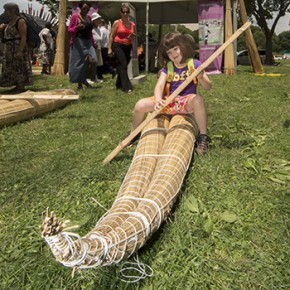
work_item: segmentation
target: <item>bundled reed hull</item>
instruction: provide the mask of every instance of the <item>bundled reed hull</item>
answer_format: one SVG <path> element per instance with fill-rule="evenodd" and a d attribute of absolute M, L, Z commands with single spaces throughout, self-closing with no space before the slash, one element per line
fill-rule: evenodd
<path fill-rule="evenodd" d="M 176 199 L 192 157 L 197 127 L 193 117 L 189 115 L 177 115 L 171 118 L 163 115 L 151 121 L 143 131 L 131 164 L 114 202 L 110 210 L 100 219 L 96 225 L 86 236 L 82 237 L 62 230 L 62 226 L 53 214 L 48 214 L 42 226 L 42 235 L 50 246 L 55 258 L 64 265 L 69 267 L 88 268 L 120 262 L 137 251 L 161 225 L 168 215 Z"/>
<path fill-rule="evenodd" d="M 72 95 L 77 96 L 73 90 L 65 89 L 63 90 L 57 90 L 41 92 L 36 93 L 43 96 L 47 95 L 47 99 L 34 99 L 32 98 L 35 92 L 30 91 L 20 94 L 19 95 L 19 99 L 15 99 L 5 100 L 0 99 L 0 127 L 6 125 L 15 123 L 35 117 L 54 110 L 67 104 L 71 100 L 65 99 L 49 99 L 49 96 L 58 95 Z M 22 98 L 31 96 L 31 99 L 20 99 Z"/>

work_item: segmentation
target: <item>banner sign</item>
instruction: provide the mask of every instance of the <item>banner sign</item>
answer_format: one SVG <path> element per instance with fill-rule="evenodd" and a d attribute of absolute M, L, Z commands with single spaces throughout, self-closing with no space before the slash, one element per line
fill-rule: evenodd
<path fill-rule="evenodd" d="M 219 48 L 223 44 L 224 40 L 224 5 L 223 0 L 199 0 L 198 5 L 199 38 L 199 57 L 201 62 L 203 62 Z M 206 68 L 207 73 L 221 73 L 222 63 L 222 55 L 218 56 L 214 62 Z"/>

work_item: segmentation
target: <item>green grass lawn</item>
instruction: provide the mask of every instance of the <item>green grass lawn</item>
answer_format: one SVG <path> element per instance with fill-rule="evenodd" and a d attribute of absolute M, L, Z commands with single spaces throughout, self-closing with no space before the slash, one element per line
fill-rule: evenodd
<path fill-rule="evenodd" d="M 58 215 L 82 227 L 76 231 L 82 235 L 86 234 L 104 213 L 103 209 L 94 202 L 92 197 L 108 209 L 111 205 L 130 164 L 135 147 L 126 148 L 110 163 L 104 166 L 101 162 L 124 137 L 130 128 L 132 110 L 136 101 L 143 97 L 152 95 L 157 76 L 149 73 L 147 81 L 135 87 L 134 92 L 131 96 L 114 89 L 114 81 L 108 77 L 106 82 L 80 92 L 81 98 L 61 109 L 34 119 L 0 129 L 0 289 L 57 289 L 149 289 L 154 290 L 183 289 L 290 289 L 290 246 L 289 242 L 290 184 L 290 62 L 282 61 L 281 66 L 265 67 L 266 73 L 285 73 L 280 77 L 255 76 L 249 67 L 238 67 L 238 73 L 234 76 L 212 75 L 213 87 L 209 92 L 200 91 L 205 97 L 208 110 L 209 134 L 212 140 L 210 153 L 206 156 L 194 158 L 179 198 L 169 218 L 154 236 L 139 252 L 139 259 L 154 269 L 154 276 L 134 284 L 126 284 L 119 279 L 119 265 L 76 272 L 72 279 L 72 271 L 56 262 L 47 244 L 42 240 L 39 229 L 47 206 Z M 32 90 L 45 90 L 63 88 L 77 88 L 68 82 L 67 77 L 58 77 L 37 75 Z"/>

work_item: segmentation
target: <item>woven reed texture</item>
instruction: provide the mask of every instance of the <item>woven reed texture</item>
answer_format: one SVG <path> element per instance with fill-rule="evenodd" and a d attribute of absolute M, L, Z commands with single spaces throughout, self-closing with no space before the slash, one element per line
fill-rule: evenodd
<path fill-rule="evenodd" d="M 86 235 L 82 238 L 77 235 L 62 230 L 62 226 L 53 214 L 48 216 L 42 226 L 42 235 L 49 245 L 56 259 L 64 265 L 69 267 L 88 268 L 115 263 L 119 262 L 135 253 L 161 225 L 168 215 L 177 197 L 190 163 L 193 152 L 195 139 L 198 128 L 192 115 L 177 115 L 172 117 L 161 115 L 149 123 L 144 129 L 128 171 L 111 208 L 98 222 L 96 226 Z M 55 226 L 53 230 L 51 224 Z"/>
<path fill-rule="evenodd" d="M 0 100 L 0 127 L 6 125 L 29 119 L 30 118 L 46 113 L 63 106 L 71 101 L 68 100 L 55 100 L 43 99 L 25 100 L 17 99 L 15 100 Z M 29 91 L 18 95 L 20 96 L 33 96 L 33 94 L 50 95 L 76 95 L 75 91 L 68 89 L 64 89 L 62 90 L 56 90 L 40 92 L 35 92 Z"/>

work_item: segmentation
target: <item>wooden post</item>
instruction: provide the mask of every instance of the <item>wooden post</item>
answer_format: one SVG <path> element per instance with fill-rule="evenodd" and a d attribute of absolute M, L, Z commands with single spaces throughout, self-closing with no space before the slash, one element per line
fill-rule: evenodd
<path fill-rule="evenodd" d="M 52 73 L 54 74 L 52 75 L 64 75 L 65 73 L 65 42 L 66 36 L 65 38 L 66 26 L 66 16 L 67 4 L 67 0 L 60 0 L 59 3 L 59 14 L 60 12 L 59 18 L 59 22 L 56 47 L 56 52 L 54 64 Z"/>
<path fill-rule="evenodd" d="M 235 69 L 234 58 L 234 46 L 232 42 L 225 50 L 224 57 L 224 73 L 230 75 L 232 75 L 236 73 Z M 233 32 L 232 17 L 231 0 L 226 0 L 226 4 L 225 23 L 225 40 L 227 40 L 231 37 Z"/>
<path fill-rule="evenodd" d="M 248 29 L 245 33 L 246 44 L 248 51 L 250 59 L 254 72 L 258 74 L 264 74 L 264 70 L 261 61 L 258 51 L 251 29 Z M 240 13 L 241 19 L 243 24 L 247 22 L 248 20 L 247 14 L 244 2 L 244 0 L 239 0 L 240 9 Z"/>
<path fill-rule="evenodd" d="M 171 103 L 178 94 L 196 77 L 224 51 L 237 37 L 250 27 L 251 23 L 247 22 L 240 28 L 221 46 L 203 63 L 189 76 L 187 78 L 166 100 L 164 105 L 160 109 L 153 112 L 134 130 L 131 133 L 131 134 L 122 141 L 103 161 L 104 165 L 109 162 L 136 136 L 142 131 L 145 126 L 155 118 L 158 114 L 162 112 L 165 107 Z"/>

